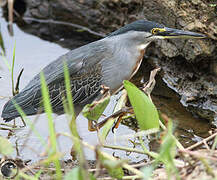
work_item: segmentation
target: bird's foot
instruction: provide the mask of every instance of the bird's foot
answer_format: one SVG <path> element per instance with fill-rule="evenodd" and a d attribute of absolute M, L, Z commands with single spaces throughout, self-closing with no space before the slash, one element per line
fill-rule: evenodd
<path fill-rule="evenodd" d="M 118 129 L 116 128 L 118 128 L 121 121 L 122 121 L 122 117 L 126 115 L 128 113 L 133 113 L 133 109 L 130 107 L 126 107 L 122 108 L 122 109 L 118 111 L 106 118 L 102 121 L 98 123 L 97 123 L 94 121 L 89 120 L 88 123 L 88 130 L 91 131 L 96 131 L 103 127 L 108 121 L 114 118 L 117 118 L 118 116 L 118 120 L 115 123 L 112 129 L 113 132 L 114 128 Z"/>

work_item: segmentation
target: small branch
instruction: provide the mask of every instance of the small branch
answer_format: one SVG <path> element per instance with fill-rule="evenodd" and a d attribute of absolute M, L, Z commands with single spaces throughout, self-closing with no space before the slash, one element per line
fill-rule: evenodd
<path fill-rule="evenodd" d="M 13 129 L 9 128 L 0 127 L 0 130 L 6 130 L 12 132 L 12 130 Z"/>
<path fill-rule="evenodd" d="M 144 162 L 137 164 L 138 163 L 135 164 L 130 165 L 135 168 L 138 168 L 150 165 L 154 163 L 154 160 L 153 160 L 149 162 Z"/>
<path fill-rule="evenodd" d="M 152 91 L 155 86 L 156 82 L 155 77 L 158 71 L 160 71 L 160 68 L 155 68 L 157 69 L 152 70 L 150 75 L 148 83 L 145 85 L 144 86 L 143 91 L 147 94 L 150 99 L 151 99 L 151 96 L 150 95 Z"/>
<path fill-rule="evenodd" d="M 198 142 L 191 146 L 185 149 L 187 150 L 191 150 L 201 145 L 205 142 L 207 142 L 211 140 L 216 136 L 217 136 L 217 132 L 208 137 L 199 142 Z"/>
<path fill-rule="evenodd" d="M 207 150 L 210 150 L 210 148 L 207 143 L 207 142 L 203 140 L 203 142 Z"/>
<path fill-rule="evenodd" d="M 109 145 L 103 145 L 104 148 L 114 149 L 121 150 L 129 152 L 133 152 L 141 154 L 144 154 L 144 152 L 145 151 L 132 148 L 124 147 Z"/>
<path fill-rule="evenodd" d="M 9 33 L 12 37 L 13 35 L 13 11 L 14 7 L 13 9 L 14 4 L 14 0 L 8 0 L 8 12 L 9 26 L 8 24 L 9 31 Z"/>
<path fill-rule="evenodd" d="M 47 23 L 51 23 L 61 25 L 65 25 L 70 26 L 75 28 L 80 29 L 84 31 L 89 32 L 91 34 L 95 35 L 99 37 L 104 37 L 107 35 L 100 33 L 96 32 L 84 26 L 83 26 L 76 24 L 66 22 L 60 21 L 56 21 L 55 19 L 55 21 L 50 19 L 46 20 L 38 19 L 28 17 L 24 17 L 23 20 L 28 21 L 30 20 L 34 22 Z"/>
<path fill-rule="evenodd" d="M 116 140 L 125 140 L 131 138 L 136 138 L 141 136 L 145 136 L 153 134 L 159 132 L 159 129 L 158 128 L 154 128 L 152 129 L 140 131 L 139 132 L 126 135 L 123 135 L 116 138 Z M 112 142 L 114 141 L 107 140 L 107 142 Z"/>
<path fill-rule="evenodd" d="M 202 153 L 191 151 L 186 149 L 184 150 L 179 150 L 179 152 L 188 154 L 195 157 L 199 158 L 203 158 L 212 160 L 217 162 L 217 158 L 205 155 L 202 154 Z"/>

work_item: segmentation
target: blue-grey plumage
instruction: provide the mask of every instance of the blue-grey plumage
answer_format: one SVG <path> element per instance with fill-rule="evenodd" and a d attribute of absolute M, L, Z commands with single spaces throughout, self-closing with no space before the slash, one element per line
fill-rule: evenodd
<path fill-rule="evenodd" d="M 200 34 L 187 31 L 178 30 L 164 27 L 163 25 L 154 22 L 143 20 L 138 20 L 121 28 L 102 39 L 73 50 L 62 56 L 47 66 L 42 70 L 44 74 L 49 90 L 53 112 L 59 114 L 63 113 L 62 98 L 65 92 L 63 63 L 66 62 L 70 75 L 71 89 L 76 112 L 79 112 L 84 105 L 91 102 L 100 95 L 101 85 L 109 87 L 112 93 L 116 92 L 122 85 L 123 80 L 129 80 L 136 72 L 143 58 L 144 50 L 155 39 L 186 37 L 184 38 L 203 38 L 204 36 Z M 41 103 L 42 99 L 40 83 L 40 73 L 35 76 L 23 90 L 6 103 L 3 109 L 2 117 L 6 122 L 20 116 L 15 107 L 13 102 L 16 102 L 23 110 L 28 115 L 33 115 L 39 112 L 43 112 L 43 108 L 41 108 Z"/>

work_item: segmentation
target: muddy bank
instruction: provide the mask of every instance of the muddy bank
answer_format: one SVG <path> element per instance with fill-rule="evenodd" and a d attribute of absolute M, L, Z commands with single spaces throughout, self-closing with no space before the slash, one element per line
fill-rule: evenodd
<path fill-rule="evenodd" d="M 176 158 L 176 162 L 174 167 L 178 172 L 177 174 L 166 171 L 165 167 L 161 164 L 152 171 L 151 179 L 158 180 L 166 180 L 170 178 L 171 179 L 185 179 L 190 180 L 205 179 L 209 180 L 214 179 L 217 175 L 215 169 L 217 168 L 216 163 L 216 151 L 212 151 L 207 149 L 199 149 L 201 150 L 187 151 L 189 150 L 180 151 Z M 47 180 L 55 177 L 56 170 L 53 164 L 48 165 L 38 164 L 33 164 L 29 161 L 24 161 L 20 159 L 13 160 L 6 160 L 2 162 L 6 164 L 11 162 L 10 166 L 14 165 L 14 171 L 19 172 L 23 172 L 30 177 L 34 174 L 40 174 L 40 179 Z M 108 172 L 105 167 L 101 164 L 100 168 L 98 167 L 100 162 L 96 160 L 92 161 L 88 160 L 87 165 L 89 173 L 94 174 L 95 177 L 100 180 L 107 179 L 115 179 L 110 177 Z M 65 161 L 60 161 L 61 165 L 61 171 L 65 179 L 71 179 L 73 175 L 69 176 L 75 168 L 79 166 L 78 160 L 67 160 Z M 131 167 L 135 168 L 141 171 L 146 168 L 154 167 L 154 161 L 141 161 L 139 162 L 133 162 L 129 163 Z M 11 171 L 11 167 L 6 166 L 3 170 L 2 165 L 1 170 L 3 177 L 10 179 L 7 177 L 12 177 Z M 133 179 L 133 175 L 133 173 L 126 169 L 124 169 L 124 173 L 125 179 Z M 134 178 L 135 179 L 142 179 L 140 178 Z"/>
<path fill-rule="evenodd" d="M 17 0 L 15 4 L 15 9 L 25 18 L 25 22 L 30 28 L 26 28 L 28 33 L 34 34 L 44 39 L 55 41 L 63 46 L 72 49 L 82 44 L 74 46 L 72 41 L 67 45 L 69 41 L 71 29 L 63 27 L 66 31 L 63 33 L 62 29 L 53 25 L 52 21 L 61 21 L 81 25 L 102 34 L 106 34 L 130 22 L 140 18 L 145 18 L 165 24 L 167 26 L 204 33 L 208 37 L 204 40 L 171 40 L 159 41 L 152 43 L 147 52 L 148 59 L 153 63 L 162 67 L 163 73 L 163 80 L 180 95 L 182 104 L 188 108 L 197 117 L 210 120 L 217 119 L 217 91 L 216 87 L 217 65 L 217 10 L 216 1 L 191 0 L 177 1 L 156 0 L 152 1 L 146 0 L 104 0 L 100 1 L 92 0 L 76 0 L 71 1 L 61 0 L 50 1 L 46 0 Z M 96 35 L 90 36 L 84 44 L 101 37 Z M 47 23 L 35 23 L 31 18 L 39 19 L 44 21 L 48 20 Z M 64 40 L 60 40 L 62 35 L 64 35 Z"/>

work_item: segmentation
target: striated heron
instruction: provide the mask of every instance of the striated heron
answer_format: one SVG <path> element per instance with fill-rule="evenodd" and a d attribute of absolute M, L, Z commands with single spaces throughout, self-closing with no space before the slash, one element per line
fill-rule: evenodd
<path fill-rule="evenodd" d="M 71 91 L 74 102 L 75 110 L 78 114 L 84 105 L 91 102 L 100 95 L 101 85 L 104 85 L 110 88 L 111 93 L 117 92 L 122 86 L 123 80 L 129 80 L 137 71 L 142 61 L 146 47 L 153 41 L 157 39 L 184 38 L 204 38 L 205 36 L 201 34 L 188 31 L 179 30 L 165 27 L 164 25 L 142 19 L 143 20 L 138 20 L 115 31 L 104 38 L 70 51 L 45 67 L 43 70 L 49 90 L 52 108 L 54 113 L 60 114 L 64 113 L 63 109 L 62 98 L 64 92 L 65 94 L 64 75 L 63 62 L 67 63 L 70 75 Z M 5 104 L 2 114 L 2 117 L 6 122 L 20 116 L 14 105 L 13 101 L 17 103 L 27 115 L 33 115 L 38 113 L 41 108 L 41 103 L 42 99 L 40 79 L 40 74 L 37 74 L 21 92 L 15 96 Z"/>

